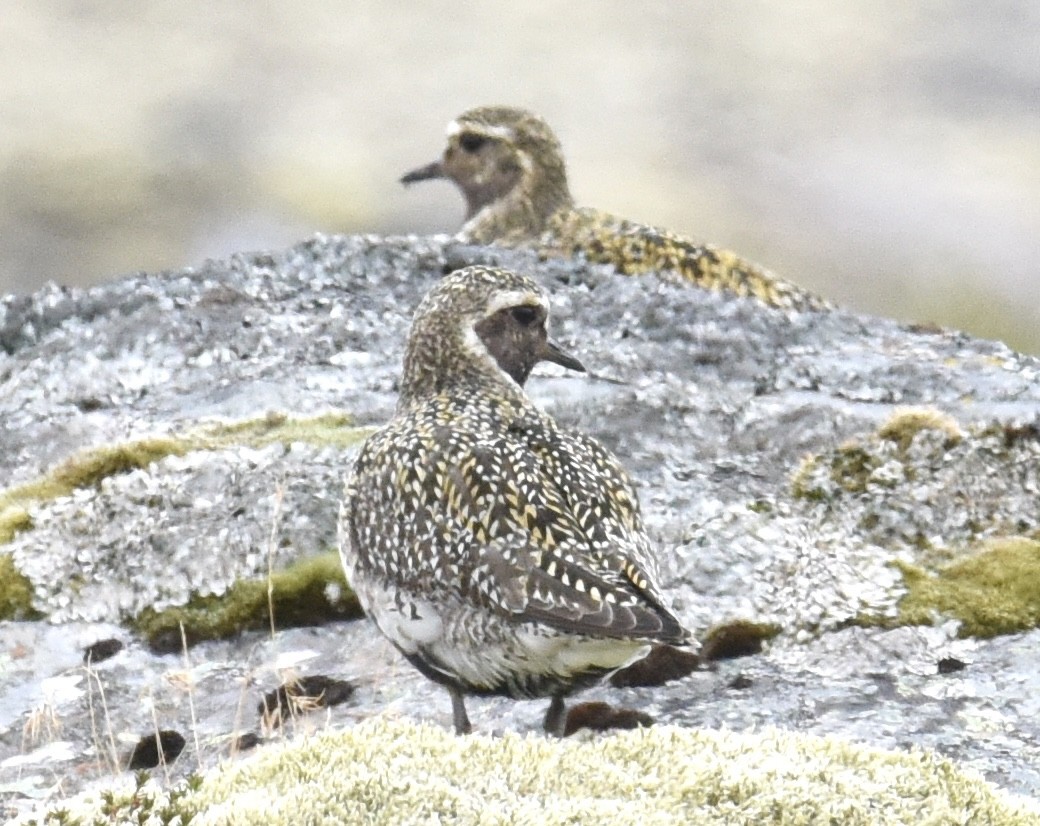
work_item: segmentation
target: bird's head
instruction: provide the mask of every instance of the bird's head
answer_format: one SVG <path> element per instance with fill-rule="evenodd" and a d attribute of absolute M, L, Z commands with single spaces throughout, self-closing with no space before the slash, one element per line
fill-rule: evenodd
<path fill-rule="evenodd" d="M 468 110 L 448 125 L 446 147 L 440 160 L 406 174 L 400 180 L 406 184 L 444 177 L 455 183 L 467 201 L 467 227 L 474 228 L 473 239 L 484 243 L 500 239 L 494 235 L 508 232 L 535 235 L 543 230 L 548 219 L 556 210 L 572 205 L 561 148 L 556 136 L 543 119 L 525 110 L 510 107 L 488 106 Z M 489 229 L 489 222 L 495 222 L 495 232 L 479 231 Z"/>
<path fill-rule="evenodd" d="M 502 382 L 512 390 L 521 388 L 538 362 L 549 361 L 577 371 L 586 370 L 580 361 L 565 352 L 548 337 L 549 302 L 545 291 L 529 277 L 504 269 L 473 266 L 455 272 L 444 278 L 424 297 L 414 316 L 405 359 L 401 398 L 413 398 L 439 392 L 453 385 L 472 378 Z"/>

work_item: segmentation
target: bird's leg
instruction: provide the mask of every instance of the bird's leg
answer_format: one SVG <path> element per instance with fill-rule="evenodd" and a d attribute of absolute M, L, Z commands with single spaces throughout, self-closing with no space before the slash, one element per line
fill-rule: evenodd
<path fill-rule="evenodd" d="M 464 699 L 462 693 L 456 688 L 452 687 L 448 687 L 452 702 L 454 727 L 456 734 L 469 734 L 472 728 L 464 706 Z"/>
<path fill-rule="evenodd" d="M 552 736 L 563 737 L 565 729 L 567 716 L 562 694 L 552 695 L 550 705 L 545 715 L 543 727 L 545 731 Z"/>

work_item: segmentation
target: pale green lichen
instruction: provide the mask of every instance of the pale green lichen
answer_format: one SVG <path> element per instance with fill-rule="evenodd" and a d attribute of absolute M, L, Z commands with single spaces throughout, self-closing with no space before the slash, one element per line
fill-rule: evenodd
<path fill-rule="evenodd" d="M 663 726 L 566 741 L 514 734 L 458 737 L 442 728 L 379 717 L 350 729 L 273 746 L 193 781 L 193 790 L 160 791 L 126 790 L 105 800 L 97 790 L 62 803 L 68 824 L 94 823 L 104 805 L 108 824 L 138 823 L 141 805 L 167 814 L 198 826 L 309 823 L 384 824 L 388 823 L 533 824 L 543 825 L 596 823 L 639 826 L 663 824 L 859 824 L 984 823 L 1024 826 L 1040 824 L 1040 807 L 1034 802 L 1009 795 L 937 754 L 919 750 L 894 752 L 783 730 L 742 733 Z M 47 822 L 42 815 L 27 823 L 39 826 Z"/>

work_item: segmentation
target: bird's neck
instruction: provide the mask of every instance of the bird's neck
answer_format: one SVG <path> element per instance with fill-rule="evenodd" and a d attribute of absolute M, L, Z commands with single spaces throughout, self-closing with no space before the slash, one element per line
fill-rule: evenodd
<path fill-rule="evenodd" d="M 508 404 L 529 405 L 521 387 L 492 361 L 476 358 L 452 341 L 432 339 L 425 342 L 424 346 L 410 348 L 405 359 L 398 410 L 406 410 L 439 397 L 447 397 L 462 405 L 479 398 L 489 396 Z"/>
<path fill-rule="evenodd" d="M 551 173 L 525 176 L 508 193 L 473 212 L 458 234 L 466 242 L 483 244 L 498 243 L 519 243 L 536 239 L 545 231 L 551 217 L 562 209 L 569 209 L 574 207 L 563 169 Z"/>

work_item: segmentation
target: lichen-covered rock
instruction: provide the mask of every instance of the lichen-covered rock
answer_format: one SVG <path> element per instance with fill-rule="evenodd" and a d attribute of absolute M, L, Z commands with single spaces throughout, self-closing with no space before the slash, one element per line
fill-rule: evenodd
<path fill-rule="evenodd" d="M 712 628 L 760 628 L 763 654 L 731 660 L 658 688 L 594 689 L 587 698 L 635 706 L 660 723 L 743 728 L 772 724 L 861 739 L 888 748 L 938 746 L 1010 789 L 1039 791 L 1040 640 L 1030 588 L 1015 589 L 1018 623 L 979 631 L 955 603 L 967 592 L 945 586 L 1013 559 L 1016 572 L 1033 571 L 1028 543 L 1002 558 L 981 542 L 1035 543 L 1039 536 L 1040 362 L 995 343 L 834 310 L 794 313 L 648 276 L 621 279 L 607 266 L 428 238 L 315 238 L 283 252 L 234 258 L 181 272 L 134 276 L 86 291 L 53 288 L 0 302 L 0 607 L 11 622 L 0 624 L 0 791 L 38 796 L 71 790 L 64 777 L 96 774 L 105 736 L 131 741 L 155 727 L 195 732 L 177 765 L 207 764 L 258 722 L 235 713 L 301 671 L 316 670 L 359 686 L 347 706 L 352 719 L 388 705 L 419 719 L 447 720 L 448 709 L 364 624 L 283 631 L 293 610 L 278 601 L 278 582 L 308 602 L 322 602 L 292 574 L 333 547 L 341 477 L 366 426 L 383 422 L 393 408 L 409 316 L 434 279 L 463 264 L 492 263 L 531 273 L 552 293 L 554 336 L 591 369 L 587 377 L 544 368 L 527 384 L 532 397 L 564 424 L 597 436 L 632 470 L 668 589 L 684 623 L 701 634 Z M 517 704 L 496 707 L 496 727 L 523 731 L 534 726 L 531 709 Z M 83 648 L 116 636 L 126 647 L 82 674 Z M 328 580 L 319 592 L 342 607 L 342 583 Z M 160 657 L 147 648 L 179 649 L 182 622 L 190 651 Z M 956 658 L 968 667 L 939 677 L 936 662 Z M 100 734 L 95 714 L 103 688 L 108 718 Z M 982 553 L 986 565 L 962 568 Z"/>
<path fill-rule="evenodd" d="M 987 537 L 1040 533 L 1040 431 L 1037 419 L 1027 427 L 998 423 L 977 424 L 962 430 L 951 418 L 928 411 L 900 411 L 874 434 L 856 438 L 804 460 L 791 482 L 796 498 L 818 502 L 829 520 L 850 519 L 858 534 L 877 545 L 910 551 L 927 547 L 965 545 Z"/>

